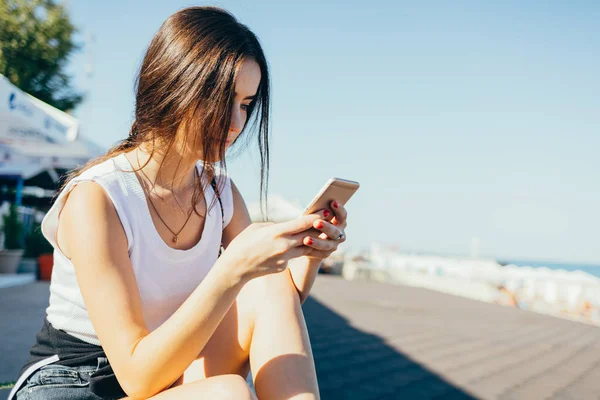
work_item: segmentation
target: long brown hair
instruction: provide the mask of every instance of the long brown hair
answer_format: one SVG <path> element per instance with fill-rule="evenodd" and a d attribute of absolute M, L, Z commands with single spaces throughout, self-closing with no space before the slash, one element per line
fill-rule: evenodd
<path fill-rule="evenodd" d="M 225 151 L 231 116 L 231 110 L 235 94 L 235 77 L 239 66 L 244 60 L 251 59 L 257 62 L 261 71 L 261 79 L 255 99 L 248 108 L 246 124 L 236 142 L 247 135 L 248 130 L 256 131 L 260 153 L 261 167 L 260 197 L 262 208 L 265 213 L 268 187 L 269 157 L 269 79 L 267 62 L 257 37 L 226 10 L 214 7 L 190 7 L 181 10 L 172 15 L 163 23 L 148 47 L 136 80 L 135 118 L 128 137 L 117 144 L 104 155 L 91 161 L 68 176 L 63 187 L 72 179 L 91 167 L 143 144 L 151 146 L 151 156 L 157 148 L 170 150 L 175 142 L 178 129 L 183 122 L 186 130 L 183 146 L 190 139 L 192 148 L 201 148 L 202 152 L 197 155 L 204 163 L 201 176 L 200 183 L 194 190 L 192 203 L 196 205 L 206 189 L 206 184 L 216 175 L 213 167 L 215 154 L 219 154 L 219 164 L 226 172 Z"/>

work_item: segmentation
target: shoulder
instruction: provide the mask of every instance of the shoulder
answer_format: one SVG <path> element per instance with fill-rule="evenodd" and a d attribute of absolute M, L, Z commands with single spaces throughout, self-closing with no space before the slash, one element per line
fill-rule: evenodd
<path fill-rule="evenodd" d="M 90 210 L 95 211 L 99 209 L 113 208 L 112 204 L 103 186 L 93 179 L 80 182 L 71 189 L 66 200 L 63 209 L 64 213 L 68 207 L 80 211 Z"/>
<path fill-rule="evenodd" d="M 110 200 L 119 214 L 124 213 L 127 208 L 127 203 L 138 196 L 140 189 L 133 182 L 137 180 L 134 173 L 123 154 L 107 159 L 85 170 L 78 176 L 73 179 L 65 188 L 64 192 L 67 194 L 82 183 L 87 182 L 92 182 L 100 186 L 104 189 L 104 197 Z M 133 174 L 133 180 L 129 175 Z"/>
<path fill-rule="evenodd" d="M 61 215 L 61 219 L 71 219 L 78 224 L 93 223 L 100 223 L 94 226 L 99 229 L 105 226 L 112 228 L 120 226 L 119 218 L 114 203 L 111 199 L 105 188 L 97 182 L 92 180 L 78 183 L 70 192 L 63 207 Z"/>
<path fill-rule="evenodd" d="M 118 167 L 114 157 L 100 162 L 84 170 L 81 174 L 74 178 L 76 180 L 88 180 L 96 178 L 108 178 L 116 175 L 120 170 Z"/>
<path fill-rule="evenodd" d="M 122 189 L 125 185 L 112 158 L 108 159 L 87 169 L 70 180 L 61 191 L 42 222 L 42 231 L 47 240 L 54 246 L 58 247 L 59 236 L 70 231 L 80 231 L 86 224 L 94 224 L 98 230 L 105 229 L 113 233 L 115 229 L 128 228 L 127 217 L 121 208 L 123 200 L 127 198 Z M 59 220 L 62 227 L 71 225 L 72 229 L 61 229 L 59 234 Z M 131 234 L 127 231 L 129 239 Z"/>
<path fill-rule="evenodd" d="M 121 247 L 120 242 L 126 247 L 127 242 L 123 227 L 113 203 L 104 188 L 95 181 L 85 181 L 78 184 L 72 189 L 66 198 L 60 214 L 60 228 L 57 233 L 57 242 L 65 255 L 70 258 L 73 253 L 73 246 L 80 247 L 83 239 L 88 243 L 103 243 Z"/>
<path fill-rule="evenodd" d="M 99 214 L 104 216 L 116 214 L 115 208 L 118 208 L 119 199 L 127 197 L 120 193 L 126 184 L 113 158 L 111 158 L 93 166 L 87 169 L 70 181 L 59 196 L 59 214 L 62 216 L 65 212 L 83 214 L 89 212 L 89 218 Z"/>

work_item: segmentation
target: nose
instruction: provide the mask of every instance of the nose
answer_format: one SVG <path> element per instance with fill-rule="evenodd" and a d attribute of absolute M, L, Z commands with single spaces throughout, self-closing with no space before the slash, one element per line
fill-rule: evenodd
<path fill-rule="evenodd" d="M 236 135 L 240 133 L 243 128 L 244 124 L 244 116 L 243 116 L 241 111 L 237 107 L 233 109 L 229 128 L 229 132 L 236 134 Z"/>

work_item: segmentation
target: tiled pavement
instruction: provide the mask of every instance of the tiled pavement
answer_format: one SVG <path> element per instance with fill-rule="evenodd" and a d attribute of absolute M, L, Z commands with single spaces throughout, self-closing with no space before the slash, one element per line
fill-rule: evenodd
<path fill-rule="evenodd" d="M 323 399 L 570 399 L 600 399 L 600 329 L 582 324 L 415 288 L 360 281 L 347 282 L 337 277 L 319 275 L 311 297 L 304 306 Z M 0 351 L 0 382 L 14 379 L 41 324 L 48 297 L 48 283 L 37 283 L 0 290 L 0 335 L 2 339 Z M 8 390 L 0 390 L 0 399 L 8 394 Z"/>
<path fill-rule="evenodd" d="M 49 298 L 48 283 L 37 282 L 19 286 L 8 287 L 0 289 L 0 383 L 16 380 L 18 372 L 27 359 L 29 349 L 35 339 L 35 334 L 40 330 Z M 0 389 L 0 399 L 6 399 L 11 389 Z"/>
<path fill-rule="evenodd" d="M 361 281 L 347 282 L 336 277 L 318 276 L 312 296 L 304 306 L 323 399 L 464 399 L 471 398 L 494 399 L 600 399 L 600 329 L 583 324 L 416 288 Z"/>

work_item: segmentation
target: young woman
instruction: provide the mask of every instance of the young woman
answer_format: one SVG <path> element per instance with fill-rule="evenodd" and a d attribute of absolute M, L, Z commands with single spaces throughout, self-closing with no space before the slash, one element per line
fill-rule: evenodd
<path fill-rule="evenodd" d="M 128 138 L 99 159 L 93 161 L 69 178 L 43 222 L 43 233 L 54 247 L 55 260 L 46 319 L 14 391 L 17 399 L 147 399 L 255 399 L 244 378 L 252 369 L 256 393 L 260 399 L 319 398 L 313 358 L 300 304 L 306 298 L 322 261 L 345 240 L 346 210 L 335 201 L 328 210 L 287 222 L 252 224 L 241 193 L 225 173 L 224 152 L 256 129 L 262 162 L 261 199 L 267 196 L 269 81 L 266 59 L 255 35 L 225 10 L 193 6 L 168 17 L 150 44 L 138 75 L 134 123 Z"/>

